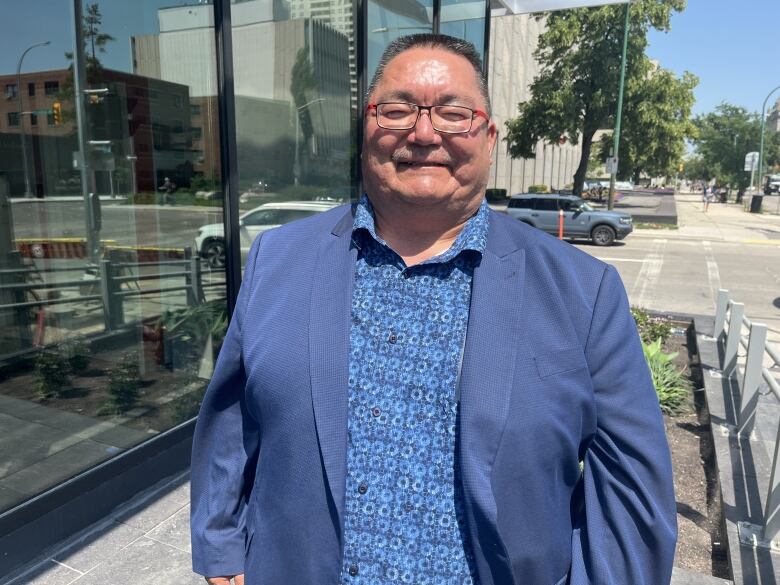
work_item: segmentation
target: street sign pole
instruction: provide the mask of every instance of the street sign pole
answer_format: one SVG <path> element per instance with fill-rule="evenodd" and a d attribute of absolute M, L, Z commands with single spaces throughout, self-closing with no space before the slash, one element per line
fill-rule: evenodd
<path fill-rule="evenodd" d="M 760 146 L 758 156 L 758 180 L 760 184 L 763 175 L 762 174 L 764 142 L 765 120 L 765 112 L 767 103 L 772 94 L 779 90 L 780 90 L 780 85 L 770 91 L 763 103 L 761 113 L 760 136 Z"/>
<path fill-rule="evenodd" d="M 612 155 L 616 161 L 619 160 L 619 151 L 622 113 L 625 79 L 628 43 L 630 24 L 630 1 L 625 8 L 625 20 L 619 89 L 616 118 L 616 122 Z M 614 196 L 617 167 L 610 175 L 610 184 L 608 196 L 608 210 L 614 209 Z"/>

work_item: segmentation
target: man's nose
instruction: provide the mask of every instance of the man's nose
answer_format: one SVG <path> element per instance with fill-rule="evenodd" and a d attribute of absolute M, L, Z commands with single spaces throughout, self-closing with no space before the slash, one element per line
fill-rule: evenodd
<path fill-rule="evenodd" d="M 438 132 L 434 129 L 432 124 L 430 110 L 422 110 L 414 127 L 408 137 L 409 141 L 420 144 L 437 144 L 441 143 L 441 137 Z"/>

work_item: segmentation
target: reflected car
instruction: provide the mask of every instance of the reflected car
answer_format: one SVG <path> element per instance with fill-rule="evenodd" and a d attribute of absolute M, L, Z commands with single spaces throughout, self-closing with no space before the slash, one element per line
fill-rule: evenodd
<path fill-rule="evenodd" d="M 340 205 L 340 202 L 298 201 L 288 201 L 288 202 L 268 203 L 259 206 L 241 215 L 239 221 L 242 263 L 244 262 L 253 241 L 262 232 L 289 222 L 314 215 Z M 195 249 L 211 268 L 223 268 L 225 264 L 225 244 L 223 223 L 206 224 L 199 228 L 195 241 Z"/>
<path fill-rule="evenodd" d="M 632 218 L 630 214 L 622 212 L 598 210 L 579 197 L 568 195 L 517 194 L 513 196 L 508 203 L 506 214 L 555 236 L 559 233 L 560 212 L 563 211 L 564 223 L 564 237 L 572 239 L 585 238 L 600 246 L 608 246 L 624 238 L 633 231 Z"/>

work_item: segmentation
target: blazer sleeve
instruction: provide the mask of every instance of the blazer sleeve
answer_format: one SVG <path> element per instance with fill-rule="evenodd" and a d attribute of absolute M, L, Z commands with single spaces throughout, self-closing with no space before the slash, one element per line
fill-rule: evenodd
<path fill-rule="evenodd" d="M 251 493 L 259 443 L 260 429 L 248 411 L 245 397 L 246 375 L 243 356 L 242 327 L 252 289 L 260 241 L 258 236 L 249 253 L 235 309 L 210 382 L 200 409 L 193 439 L 191 474 L 191 538 L 193 571 L 204 576 L 221 576 L 243 574 L 247 535 L 245 516 L 248 499 Z"/>
<path fill-rule="evenodd" d="M 597 429 L 585 453 L 583 474 L 584 502 L 575 518 L 570 585 L 666 585 L 670 583 L 676 539 L 676 511 L 671 463 L 661 412 L 623 286 L 614 268 L 610 266 L 605 270 L 597 297 L 585 351 L 595 393 Z"/>

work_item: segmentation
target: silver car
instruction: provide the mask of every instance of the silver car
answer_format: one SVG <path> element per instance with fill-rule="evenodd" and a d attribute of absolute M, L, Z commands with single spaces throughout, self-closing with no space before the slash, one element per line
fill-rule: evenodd
<path fill-rule="evenodd" d="M 584 200 L 573 195 L 560 195 L 520 194 L 510 197 L 506 213 L 510 216 L 553 235 L 558 235 L 561 210 L 563 214 L 563 234 L 565 238 L 585 238 L 600 246 L 608 246 L 613 244 L 615 240 L 621 240 L 633 231 L 632 216 L 624 212 L 597 210 Z"/>

